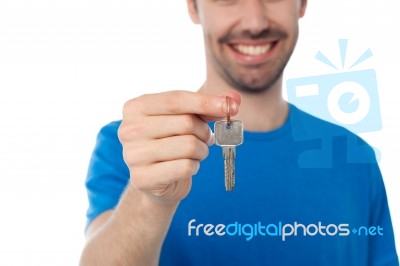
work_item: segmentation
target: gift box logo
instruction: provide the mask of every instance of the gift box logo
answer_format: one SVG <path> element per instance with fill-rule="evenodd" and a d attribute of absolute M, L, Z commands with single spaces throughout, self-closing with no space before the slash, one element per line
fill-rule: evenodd
<path fill-rule="evenodd" d="M 287 82 L 287 86 L 288 100 L 301 109 L 315 116 L 325 120 L 342 126 L 355 133 L 360 133 L 380 130 L 382 126 L 377 83 L 376 74 L 375 70 L 370 69 L 366 70 L 351 71 L 315 76 L 290 79 Z M 339 40 L 339 44 L 342 62 L 342 70 L 344 70 L 346 62 L 347 40 Z M 350 70 L 372 56 L 372 51 L 368 49 L 347 69 Z M 317 52 L 316 59 L 333 68 L 339 70 L 329 59 L 320 52 Z"/>
<path fill-rule="evenodd" d="M 287 90 L 288 100 L 301 109 L 313 115 L 322 119 L 344 127 L 355 133 L 359 133 L 376 131 L 382 129 L 382 124 L 379 101 L 376 73 L 374 69 L 359 70 L 355 71 L 351 69 L 373 56 L 371 49 L 367 49 L 350 67 L 346 67 L 346 57 L 348 40 L 344 39 L 339 39 L 339 46 L 342 64 L 341 69 L 333 64 L 323 53 L 318 52 L 315 58 L 319 61 L 335 69 L 337 73 L 289 79 L 286 84 Z M 328 137 L 325 132 L 318 132 L 317 129 L 310 133 L 305 134 L 302 130 L 298 130 L 294 126 L 293 136 L 296 141 L 316 139 L 325 136 L 320 141 L 319 148 L 314 150 L 303 152 L 299 158 L 299 165 L 306 168 L 313 167 L 321 168 L 331 167 L 332 161 L 332 152 L 333 138 L 338 137 L 343 133 L 332 131 Z M 371 162 L 371 158 L 366 151 L 369 149 L 364 145 L 359 145 L 355 137 L 347 135 L 347 161 L 353 163 L 367 163 Z M 302 125 L 305 127 L 313 127 L 313 125 Z M 378 160 L 381 154 L 377 153 Z M 313 164 L 318 161 L 318 165 Z"/>

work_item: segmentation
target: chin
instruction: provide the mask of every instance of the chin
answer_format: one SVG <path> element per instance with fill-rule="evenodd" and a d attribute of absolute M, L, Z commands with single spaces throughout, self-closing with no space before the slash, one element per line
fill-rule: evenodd
<path fill-rule="evenodd" d="M 231 84 L 239 91 L 243 92 L 256 94 L 265 92 L 274 88 L 279 88 L 278 84 L 281 80 L 282 75 L 275 75 L 275 77 L 274 78 L 265 80 L 265 79 L 261 80 L 257 79 L 245 80 L 231 80 Z"/>
<path fill-rule="evenodd" d="M 236 88 L 241 92 L 243 92 L 251 94 L 260 94 L 265 92 L 271 89 L 271 87 L 259 87 L 255 88 L 245 87 L 239 87 L 241 88 Z"/>

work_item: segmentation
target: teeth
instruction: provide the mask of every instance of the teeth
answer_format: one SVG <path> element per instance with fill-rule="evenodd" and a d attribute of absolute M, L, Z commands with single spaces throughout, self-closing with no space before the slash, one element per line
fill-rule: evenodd
<path fill-rule="evenodd" d="M 254 46 L 252 45 L 247 45 L 239 44 L 233 46 L 235 50 L 236 50 L 243 54 L 247 55 L 256 56 L 261 55 L 267 53 L 270 49 L 272 44 Z"/>

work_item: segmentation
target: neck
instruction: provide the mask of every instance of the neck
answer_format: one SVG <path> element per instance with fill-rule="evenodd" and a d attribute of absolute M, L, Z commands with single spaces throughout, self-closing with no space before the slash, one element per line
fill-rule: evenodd
<path fill-rule="evenodd" d="M 274 86 L 262 92 L 256 93 L 249 93 L 238 91 L 241 96 L 241 105 L 238 114 L 233 118 L 243 121 L 244 126 L 246 131 L 270 131 L 278 128 L 284 124 L 287 118 L 289 110 L 287 102 L 282 97 L 282 78 L 280 78 Z M 223 94 L 232 90 L 233 88 L 229 86 L 224 82 L 213 82 L 208 78 L 199 92 L 216 95 L 219 94 Z"/>

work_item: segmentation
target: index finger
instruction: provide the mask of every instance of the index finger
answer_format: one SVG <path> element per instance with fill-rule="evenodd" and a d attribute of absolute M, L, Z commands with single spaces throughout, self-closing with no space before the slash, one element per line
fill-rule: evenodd
<path fill-rule="evenodd" d="M 226 116 L 227 108 L 226 96 L 215 96 L 197 92 L 183 91 L 171 91 L 154 94 L 149 94 L 141 96 L 137 99 L 141 101 L 138 107 L 140 112 L 148 116 L 159 115 L 193 114 L 200 115 L 211 119 L 214 117 L 222 117 Z M 231 97 L 230 104 L 230 111 L 231 115 L 235 115 L 238 111 L 240 102 L 240 95 L 233 92 L 226 94 Z"/>

